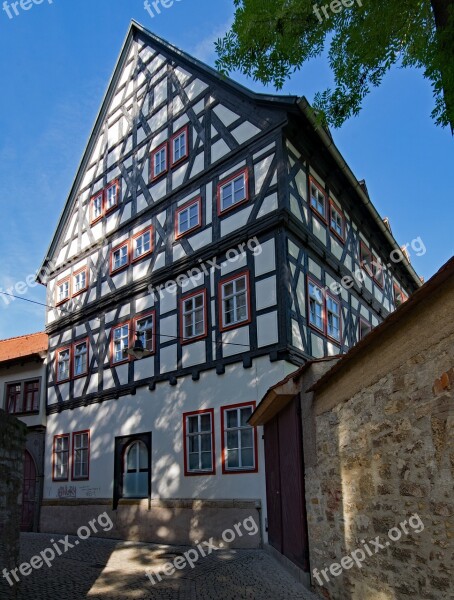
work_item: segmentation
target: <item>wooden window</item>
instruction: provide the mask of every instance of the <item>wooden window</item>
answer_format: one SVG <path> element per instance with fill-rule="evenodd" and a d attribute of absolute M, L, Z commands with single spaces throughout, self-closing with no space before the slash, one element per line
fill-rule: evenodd
<path fill-rule="evenodd" d="M 72 446 L 72 480 L 88 480 L 89 478 L 90 439 L 90 434 L 89 429 L 85 431 L 77 432 L 73 433 Z"/>
<path fill-rule="evenodd" d="M 70 291 L 70 279 L 69 277 L 61 281 L 56 283 L 56 305 L 61 304 L 69 299 L 71 294 Z"/>
<path fill-rule="evenodd" d="M 73 347 L 73 377 L 79 377 L 88 374 L 88 342 L 89 341 L 85 340 L 80 342 L 75 343 Z"/>
<path fill-rule="evenodd" d="M 175 237 L 178 238 L 194 230 L 201 226 L 201 198 L 199 198 L 190 201 L 177 209 L 175 219 Z"/>
<path fill-rule="evenodd" d="M 326 295 L 326 316 L 327 336 L 336 342 L 340 342 L 341 338 L 341 302 L 340 297 L 336 298 L 330 295 Z"/>
<path fill-rule="evenodd" d="M 333 233 L 343 242 L 345 241 L 345 219 L 342 213 L 332 201 L 330 203 L 330 228 Z"/>
<path fill-rule="evenodd" d="M 67 481 L 69 474 L 69 441 L 70 437 L 69 434 L 60 435 L 54 436 L 53 449 L 53 481 Z"/>
<path fill-rule="evenodd" d="M 104 211 L 104 204 L 103 200 L 104 196 L 103 190 L 91 198 L 90 205 L 90 221 L 92 225 L 97 222 L 103 217 Z"/>
<path fill-rule="evenodd" d="M 24 382 L 24 391 L 22 413 L 31 413 L 39 411 L 40 397 L 40 380 L 33 380 Z"/>
<path fill-rule="evenodd" d="M 126 241 L 111 251 L 111 273 L 116 272 L 128 266 L 129 264 L 129 245 L 128 241 Z"/>
<path fill-rule="evenodd" d="M 377 256 L 373 255 L 373 260 L 372 264 L 373 270 L 373 277 L 376 283 L 382 288 L 383 288 L 384 284 L 384 275 L 383 266 L 381 262 L 379 260 Z"/>
<path fill-rule="evenodd" d="M 327 197 L 326 193 L 320 185 L 312 178 L 310 178 L 310 205 L 311 209 L 315 211 L 322 219 L 326 221 L 327 206 Z"/>
<path fill-rule="evenodd" d="M 247 169 L 246 169 L 224 181 L 219 183 L 218 188 L 218 214 L 225 212 L 248 200 L 248 180 Z"/>
<path fill-rule="evenodd" d="M 167 164 L 167 141 L 152 152 L 151 157 L 151 179 L 153 180 L 158 178 L 167 172 L 168 167 Z"/>
<path fill-rule="evenodd" d="M 308 286 L 309 324 L 313 327 L 322 332 L 325 333 L 324 328 L 324 305 L 322 289 L 321 287 L 310 279 L 308 279 Z"/>
<path fill-rule="evenodd" d="M 403 304 L 404 302 L 408 300 L 408 296 L 404 293 L 400 286 L 399 286 L 395 283 L 393 284 L 394 296 L 394 300 L 396 308 L 397 308 Z"/>
<path fill-rule="evenodd" d="M 359 330 L 359 337 L 361 341 L 366 335 L 367 335 L 371 332 L 372 328 L 372 325 L 368 322 L 361 318 L 360 317 Z"/>
<path fill-rule="evenodd" d="M 8 384 L 6 392 L 6 402 L 7 412 L 11 414 L 22 413 L 22 404 L 21 400 L 22 394 L 22 388 L 21 383 L 15 383 L 13 384 Z"/>
<path fill-rule="evenodd" d="M 119 202 L 120 188 L 119 181 L 115 180 L 108 185 L 105 192 L 105 211 L 106 213 L 113 210 L 117 207 Z"/>
<path fill-rule="evenodd" d="M 61 383 L 70 379 L 71 348 L 69 347 L 57 351 L 57 383 Z"/>
<path fill-rule="evenodd" d="M 250 302 L 249 273 L 233 276 L 226 280 L 220 281 L 220 293 L 219 295 L 221 303 L 221 330 L 229 329 L 233 327 L 250 322 L 251 317 Z"/>
<path fill-rule="evenodd" d="M 85 267 L 74 273 L 73 278 L 73 287 L 72 285 L 73 292 L 73 296 L 80 294 L 88 288 L 88 271 L 87 267 Z"/>
<path fill-rule="evenodd" d="M 128 357 L 127 351 L 130 341 L 130 331 L 129 322 L 121 325 L 117 326 L 112 329 L 112 347 L 111 360 L 112 364 L 117 364 L 129 360 L 129 355 Z"/>
<path fill-rule="evenodd" d="M 151 226 L 145 230 L 135 235 L 132 242 L 133 261 L 138 260 L 149 254 L 153 251 L 153 230 Z"/>
<path fill-rule="evenodd" d="M 368 247 L 361 241 L 360 246 L 360 261 L 361 265 L 366 271 L 370 276 L 373 276 L 373 257 L 372 253 Z"/>
<path fill-rule="evenodd" d="M 252 414 L 255 408 L 255 403 L 249 403 L 230 406 L 221 408 L 222 452 L 223 473 L 236 472 L 256 472 L 258 467 L 257 460 L 257 430 L 248 424 L 248 420 Z"/>
<path fill-rule="evenodd" d="M 180 329 L 181 333 L 182 343 L 186 343 L 194 341 L 207 335 L 207 319 L 206 296 L 206 289 L 182 298 L 180 301 L 181 313 L 180 311 L 181 327 Z"/>
<path fill-rule="evenodd" d="M 185 413 L 183 417 L 185 460 L 185 475 L 208 474 L 215 474 L 214 445 L 214 413 L 213 408 L 192 413 Z"/>
<path fill-rule="evenodd" d="M 145 349 L 151 352 L 155 352 L 155 312 L 153 311 L 145 315 L 140 316 L 135 319 L 135 333 L 139 332 L 140 336 L 144 349 Z"/>
<path fill-rule="evenodd" d="M 136 440 L 127 447 L 124 453 L 123 476 L 123 498 L 148 498 L 150 473 L 149 470 L 149 452 L 147 447 L 143 441 Z"/>
<path fill-rule="evenodd" d="M 171 151 L 171 164 L 174 165 L 178 163 L 188 157 L 189 153 L 188 134 L 188 128 L 186 125 L 182 130 L 178 131 L 171 139 L 170 143 Z"/>

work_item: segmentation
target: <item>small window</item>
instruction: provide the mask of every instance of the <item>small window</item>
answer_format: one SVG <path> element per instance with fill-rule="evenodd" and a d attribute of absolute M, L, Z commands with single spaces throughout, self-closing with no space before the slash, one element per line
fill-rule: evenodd
<path fill-rule="evenodd" d="M 8 413 L 13 414 L 22 412 L 21 391 L 21 383 L 15 384 L 8 384 L 6 394 L 6 404 Z"/>
<path fill-rule="evenodd" d="M 397 284 L 393 284 L 394 293 L 394 297 L 395 307 L 397 308 L 403 304 L 407 299 L 408 301 L 408 297 L 403 291 Z"/>
<path fill-rule="evenodd" d="M 106 189 L 105 211 L 107 212 L 113 210 L 118 206 L 120 189 L 118 180 L 115 181 L 108 185 Z"/>
<path fill-rule="evenodd" d="M 237 407 L 225 407 L 221 409 L 222 430 L 223 442 L 223 472 L 233 472 L 244 471 L 249 472 L 257 470 L 256 457 L 256 448 L 257 444 L 256 433 L 256 429 L 248 424 L 248 420 L 252 414 L 255 405 L 251 404 L 249 405 L 241 405 Z"/>
<path fill-rule="evenodd" d="M 215 470 L 214 463 L 214 432 L 213 427 L 214 413 L 212 409 L 206 411 L 202 411 L 198 413 L 188 413 L 183 415 L 184 421 L 185 443 L 185 474 L 214 474 Z"/>
<path fill-rule="evenodd" d="M 368 247 L 362 242 L 360 244 L 360 259 L 361 265 L 366 271 L 370 276 L 373 276 L 373 257 L 372 253 Z"/>
<path fill-rule="evenodd" d="M 321 331 L 324 332 L 324 319 L 323 300 L 323 296 L 321 287 L 312 281 L 308 280 L 309 311 L 309 322 L 312 326 Z"/>
<path fill-rule="evenodd" d="M 149 454 L 147 446 L 141 441 L 135 441 L 128 446 L 124 454 L 123 475 L 123 498 L 147 498 L 149 486 L 148 484 L 149 474 Z"/>
<path fill-rule="evenodd" d="M 187 158 L 188 154 L 188 129 L 186 126 L 184 129 L 178 132 L 172 137 L 171 142 L 171 151 L 172 157 L 171 161 L 173 165 Z"/>
<path fill-rule="evenodd" d="M 104 210 L 103 203 L 103 192 L 101 191 L 96 195 L 92 197 L 90 205 L 91 207 L 91 220 L 90 218 L 92 224 L 96 222 L 102 218 Z"/>
<path fill-rule="evenodd" d="M 113 328 L 112 333 L 112 363 L 114 364 L 129 360 L 129 358 L 127 354 L 127 350 L 129 346 L 130 337 L 129 333 L 129 323 Z"/>
<path fill-rule="evenodd" d="M 339 209 L 335 206 L 332 201 L 330 205 L 331 210 L 330 219 L 330 227 L 332 231 L 342 242 L 345 241 L 345 220 L 343 215 Z"/>
<path fill-rule="evenodd" d="M 152 153 L 151 158 L 151 178 L 155 179 L 167 172 L 167 143 L 165 143 Z"/>
<path fill-rule="evenodd" d="M 248 189 L 247 170 L 234 176 L 224 183 L 221 182 L 218 187 L 218 193 L 219 213 L 226 211 L 243 202 L 248 199 Z"/>
<path fill-rule="evenodd" d="M 82 341 L 74 344 L 73 359 L 73 377 L 79 377 L 87 374 L 88 370 L 88 341 Z"/>
<path fill-rule="evenodd" d="M 69 278 L 57 283 L 56 290 L 56 305 L 60 304 L 64 302 L 70 298 L 70 279 Z"/>
<path fill-rule="evenodd" d="M 383 288 L 384 284 L 384 276 L 383 265 L 375 255 L 373 255 L 373 261 L 372 265 L 373 269 L 373 275 L 374 279 L 378 285 L 382 288 Z"/>
<path fill-rule="evenodd" d="M 249 322 L 250 318 L 249 297 L 249 279 L 248 274 L 244 274 L 220 283 L 221 291 L 221 329 L 231 328 L 243 323 Z"/>
<path fill-rule="evenodd" d="M 154 312 L 147 315 L 145 315 L 136 319 L 135 332 L 140 332 L 140 338 L 145 349 L 153 353 L 155 349 L 155 324 L 154 326 L 155 319 Z"/>
<path fill-rule="evenodd" d="M 129 265 L 129 246 L 127 241 L 125 243 L 113 250 L 111 254 L 111 273 L 115 272 Z"/>
<path fill-rule="evenodd" d="M 180 237 L 197 228 L 201 225 L 201 199 L 199 198 L 194 201 L 191 201 L 178 209 L 176 212 L 176 238 Z"/>
<path fill-rule="evenodd" d="M 151 227 L 133 237 L 133 260 L 137 260 L 148 254 L 152 252 L 153 248 L 152 231 Z"/>
<path fill-rule="evenodd" d="M 360 335 L 360 340 L 361 340 L 372 331 L 372 325 L 368 322 L 362 319 L 360 319 L 359 331 Z"/>
<path fill-rule="evenodd" d="M 326 221 L 326 203 L 327 197 L 325 192 L 311 177 L 310 182 L 310 205 L 313 210 L 320 216 Z"/>
<path fill-rule="evenodd" d="M 53 448 L 54 452 L 53 457 L 53 480 L 60 481 L 68 481 L 69 461 L 69 434 L 65 434 L 63 435 L 54 436 L 54 443 Z"/>
<path fill-rule="evenodd" d="M 33 381 L 28 381 L 24 383 L 24 390 L 23 407 L 22 412 L 26 413 L 39 412 L 40 394 L 40 380 L 35 380 Z"/>
<path fill-rule="evenodd" d="M 341 308 L 340 299 L 336 299 L 328 294 L 326 300 L 327 329 L 327 335 L 335 341 L 340 343 L 341 337 Z"/>
<path fill-rule="evenodd" d="M 73 275 L 73 296 L 77 295 L 84 291 L 88 288 L 88 271 L 86 267 L 81 270 L 77 272 Z"/>
<path fill-rule="evenodd" d="M 81 432 L 73 433 L 72 464 L 72 480 L 89 480 L 89 465 L 90 443 L 90 436 L 89 431 L 85 431 Z"/>
<path fill-rule="evenodd" d="M 70 378 L 70 348 L 68 348 L 57 351 L 57 383 L 61 382 L 66 381 Z"/>
<path fill-rule="evenodd" d="M 203 292 L 192 294 L 191 296 L 181 299 L 182 338 L 183 343 L 195 340 L 200 338 L 206 336 L 206 291 L 201 291 Z"/>

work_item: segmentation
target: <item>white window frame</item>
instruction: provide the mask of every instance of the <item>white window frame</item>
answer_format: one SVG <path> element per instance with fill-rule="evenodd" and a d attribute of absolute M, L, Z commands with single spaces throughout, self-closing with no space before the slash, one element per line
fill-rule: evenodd
<path fill-rule="evenodd" d="M 66 279 L 61 282 L 57 284 L 57 304 L 64 302 L 70 298 L 70 279 Z M 62 291 L 66 291 L 65 295 L 63 297 Z"/>
<path fill-rule="evenodd" d="M 242 274 L 225 282 L 221 281 L 221 303 L 222 325 L 223 329 L 237 326 L 249 321 L 250 317 L 249 296 L 250 292 L 249 287 L 249 278 L 247 273 Z M 225 308 L 226 301 L 232 299 L 233 299 L 234 308 L 233 309 L 234 321 L 226 324 L 226 312 Z M 240 307 L 238 303 L 238 298 L 242 295 L 246 296 L 245 297 L 246 317 L 239 319 L 237 317 L 237 313 Z M 232 284 L 234 289 L 232 294 L 226 296 L 225 291 L 225 286 Z M 245 283 L 244 290 L 237 291 L 237 282 L 244 279 Z"/>
<path fill-rule="evenodd" d="M 94 222 L 102 218 L 104 214 L 104 195 L 102 191 L 92 197 L 91 202 L 91 222 Z M 99 202 L 99 210 L 98 207 L 98 200 Z"/>
<path fill-rule="evenodd" d="M 155 346 L 155 312 L 149 314 L 141 316 L 136 318 L 135 323 L 135 333 L 141 333 L 141 340 L 143 344 L 144 349 L 154 352 Z M 151 325 L 144 329 L 140 327 L 140 324 L 146 321 L 151 321 Z M 151 332 L 151 335 L 148 333 Z"/>
<path fill-rule="evenodd" d="M 152 228 L 148 228 L 148 229 L 144 231 L 138 235 L 133 237 L 133 260 L 137 260 L 146 255 L 152 252 L 153 248 L 153 241 Z M 139 240 L 140 240 L 143 251 L 139 255 L 137 252 L 139 245 Z M 149 240 L 146 244 L 144 240 L 146 236 L 149 236 Z M 145 250 L 146 245 L 148 245 L 150 249 Z"/>
<path fill-rule="evenodd" d="M 179 237 L 187 233 L 200 226 L 200 199 L 196 200 L 177 212 L 177 236 Z M 197 223 L 191 226 L 191 210 L 196 206 L 197 214 Z M 188 225 L 186 229 L 182 229 L 181 223 L 182 219 L 181 220 L 182 216 L 187 214 L 187 225 Z"/>
<path fill-rule="evenodd" d="M 117 271 L 129 265 L 129 243 L 125 243 L 112 250 L 112 269 L 111 267 L 112 272 Z M 116 254 L 118 253 L 120 263 L 123 257 L 122 251 L 126 248 L 125 261 L 117 266 L 116 265 Z"/>
<path fill-rule="evenodd" d="M 88 431 L 81 432 L 73 433 L 73 440 L 72 457 L 73 461 L 72 468 L 72 480 L 87 480 L 89 476 L 90 440 L 90 435 Z M 83 460 L 84 456 L 86 460 Z"/>
<path fill-rule="evenodd" d="M 119 184 L 117 180 L 108 185 L 106 189 L 105 204 L 105 211 L 107 212 L 117 207 L 119 202 Z M 114 194 L 115 203 L 112 204 L 110 201 L 111 199 L 110 193 L 113 188 L 115 191 L 115 196 Z"/>
<path fill-rule="evenodd" d="M 182 160 L 187 157 L 188 153 L 188 133 L 186 127 L 178 134 L 172 138 L 172 165 Z M 184 152 L 181 153 L 181 144 L 179 144 L 180 140 L 184 137 Z M 176 149 L 179 153 L 179 157 L 176 156 Z"/>
<path fill-rule="evenodd" d="M 336 341 L 339 342 L 341 341 L 341 302 L 339 298 L 335 298 L 328 294 L 327 293 L 326 300 L 326 324 L 327 336 Z M 333 328 L 333 322 L 337 319 L 338 324 L 337 331 L 337 336 L 335 333 L 335 328 Z M 337 305 L 337 311 L 333 310 L 332 304 Z"/>
<path fill-rule="evenodd" d="M 70 442 L 70 438 L 69 434 L 62 434 L 64 435 L 54 436 L 53 449 L 53 481 L 67 481 L 69 478 L 69 462 Z M 63 470 L 62 474 L 57 474 L 58 469 Z M 62 456 L 66 456 L 66 463 L 62 458 Z M 63 442 L 66 441 L 66 447 L 65 449 Z"/>
<path fill-rule="evenodd" d="M 247 180 L 246 173 L 242 172 L 225 183 L 221 183 L 219 188 L 220 202 L 220 211 L 221 213 L 230 209 L 238 204 L 247 200 L 248 195 L 247 186 Z M 235 200 L 235 183 L 240 180 L 244 181 L 243 182 L 242 188 L 244 191 L 243 197 Z M 231 193 L 227 196 L 231 198 L 231 202 L 225 207 L 226 193 L 228 189 Z"/>
<path fill-rule="evenodd" d="M 344 230 L 345 226 L 344 217 L 340 211 L 332 202 L 331 207 L 330 224 L 331 230 L 336 234 L 343 240 L 345 236 Z M 334 221 L 333 219 L 334 216 Z"/>
<path fill-rule="evenodd" d="M 327 195 L 312 179 L 310 182 L 310 205 L 313 210 L 324 219 L 326 219 L 326 213 Z"/>
<path fill-rule="evenodd" d="M 88 287 L 87 283 L 88 277 L 87 269 L 85 268 L 73 275 L 73 295 L 77 294 L 83 291 Z M 79 283 L 83 280 L 83 286 Z"/>
<path fill-rule="evenodd" d="M 315 328 L 319 331 L 323 333 L 325 332 L 324 323 L 325 317 L 324 310 L 324 306 L 323 295 L 321 286 L 310 279 L 308 279 L 308 302 L 309 324 Z M 320 315 L 318 315 L 317 311 L 312 309 L 314 307 L 320 307 Z M 321 326 L 318 325 L 317 318 L 319 317 L 321 321 Z M 314 288 L 314 292 L 313 292 L 311 288 Z"/>
<path fill-rule="evenodd" d="M 189 341 L 193 339 L 197 339 L 206 336 L 206 294 L 204 290 L 199 293 L 194 294 L 189 297 L 181 299 L 182 336 L 183 341 Z M 192 329 L 192 335 L 187 335 L 186 321 L 188 317 L 190 320 L 190 326 Z M 195 307 L 196 300 L 201 297 L 202 299 L 202 307 Z M 196 313 L 200 311 L 202 312 L 202 321 L 196 321 Z M 203 328 L 202 333 L 197 333 L 196 330 L 198 324 L 202 323 Z"/>
<path fill-rule="evenodd" d="M 195 414 L 186 414 L 184 417 L 186 421 L 185 430 L 186 428 L 186 437 L 185 441 L 186 447 L 186 470 L 188 474 L 197 473 L 205 473 L 209 474 L 214 473 L 215 468 L 214 455 L 214 429 L 213 414 L 210 410 Z M 201 437 L 209 434 L 210 444 L 210 452 L 211 462 L 210 467 L 202 468 L 202 453 L 208 453 L 207 450 L 202 451 Z M 190 453 L 190 439 L 195 437 L 199 438 L 197 455 L 198 453 L 198 468 L 190 468 L 190 454 L 197 454 L 194 452 Z M 210 419 L 210 431 L 201 431 L 201 418 L 208 415 Z M 197 431 L 189 433 L 189 419 L 197 419 Z"/>
<path fill-rule="evenodd" d="M 224 450 L 223 465 L 224 471 L 234 472 L 243 471 L 253 471 L 257 468 L 256 461 L 256 441 L 255 428 L 250 425 L 241 426 L 241 410 L 250 409 L 252 414 L 254 410 L 254 405 L 250 404 L 241 406 L 229 408 L 230 407 L 223 407 L 223 420 Z M 229 450 L 238 450 L 238 467 L 230 467 L 228 464 L 228 454 Z M 241 432 L 251 430 L 252 438 L 252 447 L 243 448 Z M 242 449 L 252 449 L 253 465 L 243 465 Z M 236 412 L 238 426 L 228 428 L 228 412 Z M 237 446 L 234 448 L 229 448 L 228 443 L 228 433 L 237 432 Z"/>
<path fill-rule="evenodd" d="M 167 145 L 163 145 L 162 147 L 153 152 L 152 166 L 153 176 L 154 180 L 167 171 L 168 168 Z M 159 155 L 159 164 L 157 159 Z M 157 166 L 159 166 L 159 171 L 157 170 Z M 164 157 L 162 160 L 162 154 Z"/>
<path fill-rule="evenodd" d="M 57 383 L 63 381 L 70 379 L 71 373 L 71 348 L 69 347 L 57 351 Z M 66 365 L 65 371 L 68 375 L 64 377 L 61 377 L 61 372 L 60 365 L 62 364 Z M 61 361 L 61 355 L 67 353 L 67 359 Z"/>
<path fill-rule="evenodd" d="M 125 354 L 124 350 L 128 349 L 130 341 L 130 323 L 124 323 L 124 324 L 112 327 L 112 364 L 117 364 L 125 361 L 129 359 Z M 121 329 L 121 333 L 120 337 L 116 337 L 116 332 Z M 116 357 L 118 352 L 121 354 L 121 358 L 117 359 Z M 124 333 L 124 330 L 127 330 L 127 333 Z"/>
<path fill-rule="evenodd" d="M 85 340 L 78 342 L 74 343 L 73 358 L 73 377 L 79 377 L 88 374 L 88 342 Z M 85 370 L 78 373 L 76 367 L 77 363 L 77 359 L 85 356 Z M 78 348 L 85 346 L 85 351 L 78 351 Z M 83 357 L 81 362 L 83 363 Z"/>

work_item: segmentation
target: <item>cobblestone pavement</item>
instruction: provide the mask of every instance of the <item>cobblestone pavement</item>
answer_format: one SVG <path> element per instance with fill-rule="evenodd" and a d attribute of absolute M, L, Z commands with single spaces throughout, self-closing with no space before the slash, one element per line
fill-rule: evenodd
<path fill-rule="evenodd" d="M 174 560 L 175 554 L 185 552 L 187 548 L 172 548 L 141 543 L 89 538 L 54 560 L 51 568 L 44 566 L 22 579 L 17 600 L 238 600 L 312 600 L 316 597 L 307 591 L 270 556 L 262 550 L 219 550 L 204 558 L 200 558 L 193 569 L 186 567 L 170 577 L 163 576 L 162 581 L 153 585 L 145 575 L 145 570 L 159 571 L 166 562 Z M 31 557 L 52 546 L 51 536 L 44 534 L 21 534 L 21 562 L 28 562 Z M 69 541 L 73 544 L 77 538 L 70 536 Z"/>

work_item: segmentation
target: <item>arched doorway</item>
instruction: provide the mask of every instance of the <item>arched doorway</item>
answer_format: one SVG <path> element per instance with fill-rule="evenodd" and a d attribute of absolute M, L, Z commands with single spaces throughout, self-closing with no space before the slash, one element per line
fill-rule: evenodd
<path fill-rule="evenodd" d="M 36 499 L 36 467 L 33 458 L 29 452 L 25 449 L 24 458 L 23 493 L 22 496 L 22 507 L 21 530 L 24 531 L 33 531 L 34 518 Z"/>

